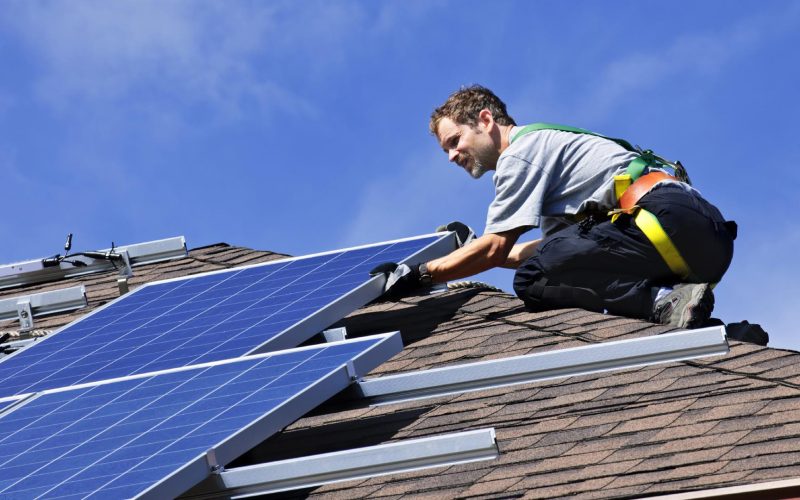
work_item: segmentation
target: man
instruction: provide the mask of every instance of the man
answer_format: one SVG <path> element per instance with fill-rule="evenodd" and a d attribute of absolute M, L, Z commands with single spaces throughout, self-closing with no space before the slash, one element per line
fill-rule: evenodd
<path fill-rule="evenodd" d="M 650 320 L 683 328 L 699 327 L 708 319 L 713 308 L 712 286 L 721 279 L 731 262 L 736 223 L 725 221 L 720 212 L 687 183 L 664 173 L 659 157 L 633 149 L 626 141 L 610 139 L 579 129 L 541 124 L 519 128 L 507 112 L 505 104 L 488 89 L 477 85 L 457 90 L 432 115 L 429 127 L 450 160 L 476 179 L 493 169 L 496 195 L 488 211 L 485 234 L 442 258 L 412 266 L 381 265 L 374 271 L 386 273 L 388 294 L 398 296 L 431 282 L 444 282 L 473 275 L 497 266 L 517 269 L 513 288 L 531 310 L 565 307 L 577 307 Z M 540 226 L 543 239 L 517 244 L 524 232 Z M 467 231 L 464 225 L 454 224 L 461 233 Z"/>

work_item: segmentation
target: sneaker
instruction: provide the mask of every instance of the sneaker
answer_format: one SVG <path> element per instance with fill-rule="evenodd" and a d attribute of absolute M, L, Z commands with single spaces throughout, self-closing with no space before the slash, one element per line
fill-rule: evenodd
<path fill-rule="evenodd" d="M 709 319 L 714 306 L 714 297 L 710 285 L 706 283 L 696 284 L 692 283 L 676 284 L 672 291 L 662 298 L 655 302 L 653 310 L 653 322 L 685 329 L 699 328 Z"/>

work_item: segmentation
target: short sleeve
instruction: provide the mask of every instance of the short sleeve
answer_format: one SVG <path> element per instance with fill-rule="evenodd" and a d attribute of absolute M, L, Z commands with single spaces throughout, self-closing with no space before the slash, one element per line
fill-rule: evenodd
<path fill-rule="evenodd" d="M 547 186 L 547 175 L 543 170 L 526 159 L 515 156 L 506 156 L 500 160 L 494 177 L 495 189 L 495 197 L 488 210 L 485 233 L 497 233 L 519 228 L 529 229 L 540 225 L 543 201 Z"/>

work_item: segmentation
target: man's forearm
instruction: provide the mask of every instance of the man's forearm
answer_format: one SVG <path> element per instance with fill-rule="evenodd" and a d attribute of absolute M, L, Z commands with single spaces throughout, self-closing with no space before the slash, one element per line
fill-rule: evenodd
<path fill-rule="evenodd" d="M 463 278 L 477 274 L 495 267 L 501 266 L 506 262 L 515 242 L 521 231 L 510 231 L 505 233 L 495 234 L 487 234 L 476 239 L 470 244 L 458 249 L 443 257 L 428 262 L 427 266 L 432 277 L 435 282 L 443 282 Z"/>
<path fill-rule="evenodd" d="M 505 268 L 516 269 L 536 252 L 541 241 L 541 239 L 531 241 L 517 244 L 513 247 L 506 260 L 501 266 Z"/>

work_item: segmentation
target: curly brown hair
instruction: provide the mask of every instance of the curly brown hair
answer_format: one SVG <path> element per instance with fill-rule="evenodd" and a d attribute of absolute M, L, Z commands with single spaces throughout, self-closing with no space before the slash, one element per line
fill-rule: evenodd
<path fill-rule="evenodd" d="M 448 117 L 457 124 L 467 124 L 473 126 L 477 125 L 478 116 L 481 110 L 488 109 L 497 123 L 501 125 L 516 125 L 515 121 L 508 115 L 505 103 L 487 88 L 477 84 L 461 88 L 449 96 L 445 103 L 434 110 L 431 116 L 429 126 L 432 134 L 437 135 L 438 125 L 442 118 Z"/>

